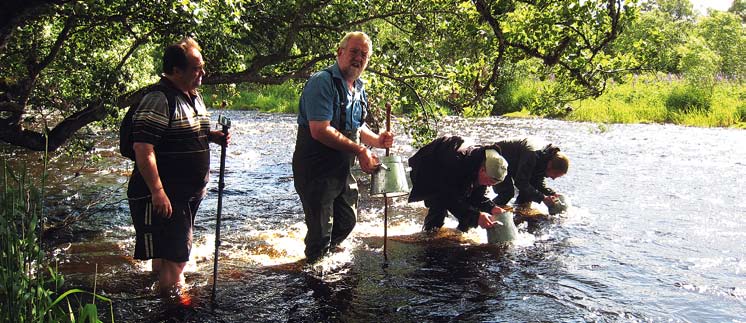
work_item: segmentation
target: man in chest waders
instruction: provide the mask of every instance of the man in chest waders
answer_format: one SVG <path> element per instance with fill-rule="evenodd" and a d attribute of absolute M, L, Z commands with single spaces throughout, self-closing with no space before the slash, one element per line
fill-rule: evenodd
<path fill-rule="evenodd" d="M 379 163 L 378 158 L 365 145 L 381 148 L 390 148 L 393 142 L 393 134 L 387 131 L 377 135 L 363 123 L 368 107 L 363 81 L 359 78 L 365 69 L 372 52 L 372 42 L 366 34 L 361 32 L 350 32 L 343 37 L 337 49 L 337 59 L 335 64 L 311 76 L 305 85 L 300 99 L 298 121 L 298 133 L 292 162 L 295 188 L 303 206 L 307 231 L 304 241 L 307 263 L 312 263 L 336 248 L 350 234 L 356 223 L 358 192 L 357 183 L 350 171 L 357 157 L 362 170 L 367 173 L 374 171 Z"/>

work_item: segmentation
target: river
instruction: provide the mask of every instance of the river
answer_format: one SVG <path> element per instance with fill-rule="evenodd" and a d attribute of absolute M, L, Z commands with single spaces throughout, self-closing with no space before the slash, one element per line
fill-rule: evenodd
<path fill-rule="evenodd" d="M 250 111 L 225 112 L 233 120 L 233 141 L 227 152 L 216 306 L 210 304 L 219 157 L 220 148 L 214 145 L 209 195 L 203 202 L 196 221 L 195 245 L 186 272 L 191 306 L 174 308 L 153 295 L 154 277 L 147 272 L 147 264 L 131 260 L 134 233 L 125 202 L 120 201 L 74 226 L 72 233 L 55 235 L 50 251 L 60 260 L 60 268 L 71 286 L 91 289 L 95 278 L 98 292 L 113 299 L 116 322 L 644 322 L 746 322 L 746 217 L 743 194 L 746 190 L 746 130 L 710 129 L 663 125 L 604 125 L 537 119 L 512 119 L 497 117 L 470 119 L 448 117 L 438 123 L 439 135 L 462 135 L 478 143 L 489 143 L 501 138 L 529 136 L 557 144 L 571 159 L 570 173 L 547 184 L 571 198 L 573 206 L 567 213 L 536 225 L 520 224 L 520 238 L 510 246 L 488 245 L 484 229 L 474 229 L 463 235 L 455 233 L 456 221 L 450 216 L 438 237 L 418 233 L 426 211 L 422 203 L 406 204 L 406 197 L 389 199 L 388 266 L 383 266 L 383 199 L 368 196 L 369 176 L 357 171 L 362 193 L 358 224 L 344 249 L 315 268 L 302 268 L 304 227 L 302 210 L 292 184 L 291 157 L 295 140 L 295 115 L 269 114 Z M 115 150 L 96 148 L 99 163 L 54 170 L 50 183 L 65 182 L 51 194 L 76 196 L 92 189 L 122 191 L 131 162 L 118 158 Z M 398 135 L 391 154 L 407 157 L 415 152 L 409 137 Z M 393 129 L 401 135 L 397 119 Z"/>

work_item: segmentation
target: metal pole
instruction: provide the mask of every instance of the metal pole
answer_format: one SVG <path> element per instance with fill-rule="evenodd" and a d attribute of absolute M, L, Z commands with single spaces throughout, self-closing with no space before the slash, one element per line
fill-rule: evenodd
<path fill-rule="evenodd" d="M 387 234 L 388 202 L 388 198 L 386 193 L 384 193 L 384 234 L 383 251 L 385 264 L 389 263 L 388 262 L 387 253 Z M 388 101 L 386 104 L 386 132 L 390 131 L 390 126 L 391 106 Z M 385 148 L 385 155 L 389 157 L 389 148 Z"/>
<path fill-rule="evenodd" d="M 214 305 L 216 291 L 218 267 L 219 247 L 221 243 L 220 238 L 221 217 L 222 209 L 222 200 L 223 190 L 225 185 L 224 181 L 225 165 L 227 143 L 225 138 L 228 134 L 228 130 L 230 126 L 230 122 L 228 119 L 227 122 L 218 121 L 222 123 L 222 131 L 224 135 L 223 140 L 221 143 L 221 148 L 220 167 L 218 187 L 218 197 L 217 210 L 215 234 L 215 250 L 214 255 L 213 278 L 213 282 L 211 298 L 211 301 Z"/>

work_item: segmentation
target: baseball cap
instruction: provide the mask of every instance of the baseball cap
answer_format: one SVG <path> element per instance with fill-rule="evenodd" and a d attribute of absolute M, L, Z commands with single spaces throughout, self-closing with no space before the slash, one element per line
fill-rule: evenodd
<path fill-rule="evenodd" d="M 506 160 L 494 149 L 486 149 L 485 152 L 485 166 L 486 174 L 502 183 L 507 174 L 507 170 L 508 164 Z"/>

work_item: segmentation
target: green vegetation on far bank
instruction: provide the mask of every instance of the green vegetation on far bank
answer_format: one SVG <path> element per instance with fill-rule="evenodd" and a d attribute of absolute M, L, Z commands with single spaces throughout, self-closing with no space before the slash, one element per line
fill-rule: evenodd
<path fill-rule="evenodd" d="M 746 86 L 737 82 L 720 81 L 714 84 L 711 89 L 697 87 L 682 80 L 659 76 L 631 76 L 623 83 L 609 84 L 607 91 L 599 97 L 580 100 L 571 103 L 573 111 L 562 116 L 563 120 L 586 121 L 602 123 L 670 123 L 689 126 L 706 127 L 741 127 L 746 120 Z"/>
<path fill-rule="evenodd" d="M 584 121 L 602 123 L 668 123 L 701 127 L 733 127 L 746 128 L 746 86 L 738 82 L 724 81 L 717 81 L 710 91 L 696 87 L 677 77 L 663 74 L 656 75 L 638 75 L 630 76 L 622 82 L 610 82 L 605 93 L 598 97 L 570 102 L 571 112 L 564 111 L 564 107 L 548 111 L 543 115 L 573 121 Z M 205 87 L 204 94 L 207 105 L 218 109 L 222 100 L 227 101 L 226 109 L 241 110 L 258 110 L 263 112 L 284 113 L 296 113 L 301 89 L 300 84 L 286 84 L 277 85 L 242 85 L 235 87 Z M 500 91 L 504 98 L 499 104 L 503 106 L 497 111 L 504 111 L 503 116 L 512 117 L 537 117 L 532 112 L 532 104 L 542 101 L 543 89 L 551 88 L 550 81 L 525 81 L 515 82 Z"/>
<path fill-rule="evenodd" d="M 277 85 L 261 85 L 253 84 L 205 86 L 202 90 L 206 105 L 213 108 L 219 108 L 224 100 L 226 104 L 226 109 L 235 110 L 258 110 L 263 112 L 284 113 L 297 113 L 301 87 L 292 81 Z"/>

